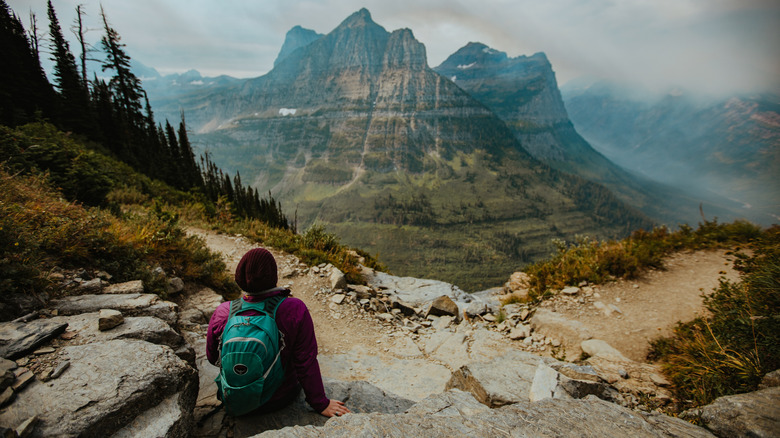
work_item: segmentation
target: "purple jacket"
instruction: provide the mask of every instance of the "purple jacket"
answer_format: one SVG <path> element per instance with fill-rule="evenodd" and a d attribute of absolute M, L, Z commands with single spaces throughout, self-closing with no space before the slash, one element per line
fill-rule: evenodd
<path fill-rule="evenodd" d="M 287 297 L 278 307 L 276 318 L 277 325 L 280 331 L 284 335 L 285 345 L 281 352 L 281 358 L 285 373 L 285 380 L 277 391 L 267 403 L 266 406 L 288 399 L 291 393 L 296 392 L 298 383 L 303 388 L 308 404 L 317 412 L 321 412 L 327 408 L 329 401 L 325 394 L 317 356 L 318 351 L 312 318 L 304 302 L 297 298 Z M 219 305 L 213 314 L 209 324 L 206 342 L 207 357 L 210 363 L 216 364 L 218 357 L 218 345 L 229 315 L 229 301 Z M 289 291 L 277 290 L 261 296 L 243 296 L 245 302 L 256 302 L 268 297 L 284 294 Z M 257 311 L 251 310 L 241 314 L 250 315 L 258 315 Z"/>

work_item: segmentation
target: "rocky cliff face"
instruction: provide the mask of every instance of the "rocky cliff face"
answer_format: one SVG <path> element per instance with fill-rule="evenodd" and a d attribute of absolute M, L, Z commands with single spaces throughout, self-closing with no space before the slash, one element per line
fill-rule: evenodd
<path fill-rule="evenodd" d="M 299 48 L 304 47 L 322 37 L 323 35 L 309 29 L 305 29 L 300 26 L 294 26 L 286 35 L 285 40 L 279 53 L 274 63 L 274 67 L 282 60 Z"/>
<path fill-rule="evenodd" d="M 533 156 L 555 168 L 605 185 L 621 199 L 658 221 L 673 225 L 683 222 L 694 223 L 700 219 L 696 208 L 702 200 L 685 192 L 629 173 L 592 148 L 590 144 L 577 133 L 569 118 L 551 65 L 544 53 L 512 58 L 483 44 L 471 42 L 457 51 L 434 70 L 446 76 L 498 115 L 510 128 L 517 139 Z M 708 208 L 717 214 L 723 211 Z"/>
<path fill-rule="evenodd" d="M 188 98 L 185 108 L 188 124 L 200 132 L 194 142 L 207 145 L 218 165 L 238 171 L 262 192 L 271 190 L 289 212 L 295 208 L 304 228 L 316 220 L 351 244 L 382 255 L 383 261 L 400 274 L 446 279 L 472 291 L 499 283 L 520 264 L 548 254 L 550 237 L 572 237 L 577 233 L 603 236 L 620 234 L 651 223 L 613 197 L 606 189 L 557 172 L 532 158 L 495 114 L 456 85 L 427 66 L 425 48 L 407 28 L 387 33 L 364 9 L 352 15 L 331 32 L 282 58 L 271 72 L 225 92 Z M 486 273 L 484 264 L 474 262 L 492 260 Z"/>

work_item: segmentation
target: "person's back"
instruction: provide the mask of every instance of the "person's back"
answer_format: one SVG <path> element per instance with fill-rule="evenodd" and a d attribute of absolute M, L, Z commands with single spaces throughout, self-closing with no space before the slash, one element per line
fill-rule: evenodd
<path fill-rule="evenodd" d="M 248 303 L 257 303 L 267 299 L 279 296 L 287 297 L 277 307 L 275 320 L 283 341 L 280 357 L 284 371 L 284 378 L 279 388 L 267 402 L 254 411 L 259 413 L 274 411 L 292 403 L 302 387 L 308 403 L 315 411 L 327 416 L 342 415 L 351 411 L 341 402 L 336 400 L 330 400 L 326 397 L 317 358 L 317 346 L 312 318 L 304 302 L 289 295 L 291 291 L 276 287 L 277 277 L 277 268 L 273 256 L 266 249 L 258 248 L 250 251 L 241 259 L 236 270 L 236 283 L 248 294 L 241 298 Z M 207 358 L 213 365 L 218 363 L 221 337 L 229 316 L 230 303 L 226 302 L 219 305 L 210 319 L 207 337 Z M 242 315 L 251 316 L 261 314 L 256 310 L 246 310 Z"/>

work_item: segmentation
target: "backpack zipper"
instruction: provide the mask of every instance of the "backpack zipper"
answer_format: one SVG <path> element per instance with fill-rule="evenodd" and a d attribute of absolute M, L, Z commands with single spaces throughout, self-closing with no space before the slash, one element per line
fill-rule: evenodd
<path fill-rule="evenodd" d="M 268 349 L 266 345 L 260 340 L 255 338 L 247 337 L 235 337 L 237 338 L 232 338 L 224 342 L 224 344 L 227 344 L 233 342 L 255 342 L 261 344 L 267 353 Z"/>

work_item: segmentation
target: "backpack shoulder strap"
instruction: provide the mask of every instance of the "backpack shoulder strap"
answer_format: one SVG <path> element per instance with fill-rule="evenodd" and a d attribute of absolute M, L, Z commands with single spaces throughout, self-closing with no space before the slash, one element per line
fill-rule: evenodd
<path fill-rule="evenodd" d="M 230 319 L 240 312 L 243 304 L 243 299 L 239 297 L 231 302 L 229 308 L 229 313 L 228 320 Z"/>
<path fill-rule="evenodd" d="M 273 297 L 266 299 L 265 302 L 265 307 L 267 314 L 271 315 L 275 320 L 277 310 L 281 303 L 287 296 L 285 295 L 278 295 Z"/>

